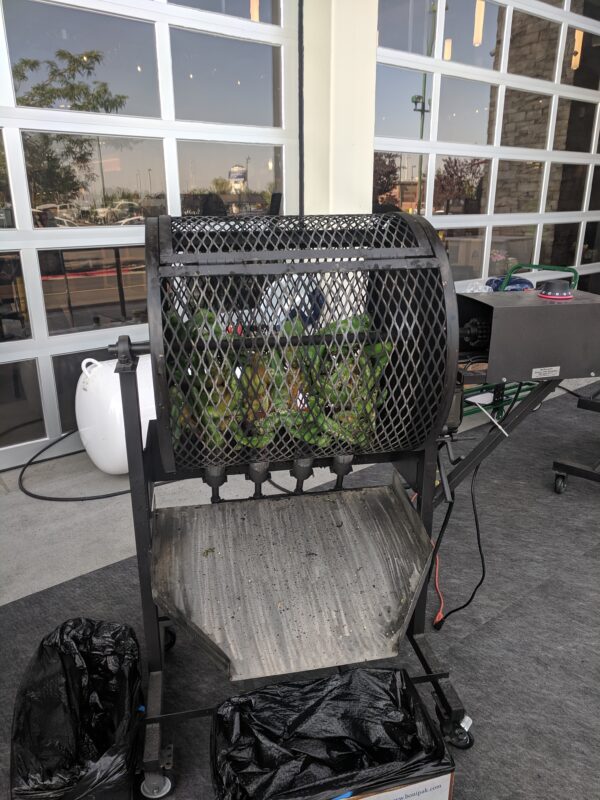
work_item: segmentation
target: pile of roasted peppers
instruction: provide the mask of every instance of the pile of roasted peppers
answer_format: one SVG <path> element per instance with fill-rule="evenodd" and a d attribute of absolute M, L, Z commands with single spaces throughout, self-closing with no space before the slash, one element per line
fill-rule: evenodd
<path fill-rule="evenodd" d="M 176 342 L 186 342 L 186 363 L 173 372 L 170 391 L 172 432 L 176 441 L 189 434 L 195 434 L 208 448 L 233 447 L 263 449 L 273 442 L 277 435 L 286 432 L 294 439 L 317 448 L 327 448 L 337 443 L 350 447 L 365 448 L 374 434 L 377 409 L 386 398 L 380 379 L 391 357 L 393 343 L 369 342 L 370 317 L 365 314 L 341 320 L 308 334 L 300 317 L 285 322 L 276 336 L 279 346 L 246 346 L 252 336 L 238 327 L 224 329 L 213 312 L 201 309 L 186 323 L 173 313 L 171 325 Z"/>

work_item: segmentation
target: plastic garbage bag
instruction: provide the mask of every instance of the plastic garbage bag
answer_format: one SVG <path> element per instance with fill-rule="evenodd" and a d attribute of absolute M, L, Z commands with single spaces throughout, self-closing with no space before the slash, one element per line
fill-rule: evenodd
<path fill-rule="evenodd" d="M 319 680 L 276 684 L 227 700 L 218 708 L 213 721 L 212 746 L 212 771 L 217 797 L 226 800 L 314 798 L 318 800 L 412 783 L 450 773 L 455 768 L 438 729 L 434 727 L 406 671 L 367 669 L 355 669 Z"/>
<path fill-rule="evenodd" d="M 17 694 L 12 728 L 11 777 L 12 797 L 52 800 L 79 800 L 83 797 L 98 800 L 118 800 L 129 797 L 133 781 L 137 733 L 140 717 L 138 707 L 142 701 L 138 643 L 133 629 L 126 625 L 77 618 L 66 621 L 43 639 L 27 668 Z"/>

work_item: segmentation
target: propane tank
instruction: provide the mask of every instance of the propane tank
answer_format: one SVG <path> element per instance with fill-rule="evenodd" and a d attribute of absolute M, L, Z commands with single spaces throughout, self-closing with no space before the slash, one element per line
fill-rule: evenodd
<path fill-rule="evenodd" d="M 75 409 L 77 424 L 82 443 L 88 455 L 97 468 L 108 474 L 124 474 L 128 472 L 124 425 L 119 376 L 114 371 L 117 361 L 113 360 L 101 362 L 87 357 L 81 364 L 82 371 L 76 388 Z M 150 355 L 143 355 L 138 359 L 137 376 L 142 432 L 142 437 L 145 444 L 149 421 L 156 418 Z"/>

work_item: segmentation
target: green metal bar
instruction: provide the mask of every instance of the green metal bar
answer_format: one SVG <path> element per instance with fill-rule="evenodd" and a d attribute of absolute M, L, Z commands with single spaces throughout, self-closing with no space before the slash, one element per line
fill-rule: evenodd
<path fill-rule="evenodd" d="M 573 277 L 571 283 L 571 287 L 574 291 L 577 287 L 579 278 L 579 274 L 575 268 L 571 267 L 561 267 L 536 264 L 528 264 L 520 263 L 515 265 L 508 271 L 499 287 L 498 291 L 505 291 L 513 274 L 517 271 L 521 269 L 541 270 L 557 272 L 570 272 Z"/>

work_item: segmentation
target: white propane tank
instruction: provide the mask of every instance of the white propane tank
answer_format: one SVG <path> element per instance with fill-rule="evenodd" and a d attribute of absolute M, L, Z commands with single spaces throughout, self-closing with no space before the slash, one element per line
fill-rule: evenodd
<path fill-rule="evenodd" d="M 114 371 L 117 361 L 113 360 L 101 362 L 88 357 L 81 363 L 82 372 L 77 385 L 75 403 L 76 420 L 82 443 L 88 455 L 97 468 L 108 474 L 124 474 L 128 472 L 124 425 L 119 376 Z M 150 355 L 142 355 L 139 359 L 137 370 L 137 377 L 143 440 L 145 444 L 149 421 L 156 418 Z"/>

